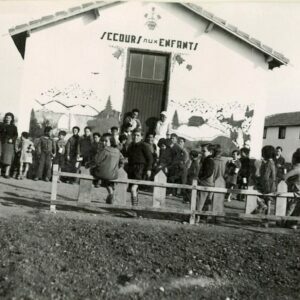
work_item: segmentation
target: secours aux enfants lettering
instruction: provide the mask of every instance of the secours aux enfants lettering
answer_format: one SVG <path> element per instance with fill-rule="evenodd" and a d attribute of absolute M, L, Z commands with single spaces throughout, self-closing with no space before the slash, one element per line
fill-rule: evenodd
<path fill-rule="evenodd" d="M 159 46 L 159 47 L 168 48 L 186 49 L 187 50 L 196 51 L 198 47 L 198 43 L 189 41 L 184 41 L 171 39 L 161 38 L 156 39 L 144 37 L 142 35 L 124 34 L 125 33 L 110 32 L 104 31 L 101 36 L 101 40 L 104 40 L 117 42 L 131 44 L 155 44 Z"/>

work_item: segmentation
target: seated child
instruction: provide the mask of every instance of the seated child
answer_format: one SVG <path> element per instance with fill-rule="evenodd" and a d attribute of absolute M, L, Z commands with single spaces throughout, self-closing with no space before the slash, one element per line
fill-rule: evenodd
<path fill-rule="evenodd" d="M 27 132 L 22 132 L 21 136 L 20 155 L 20 165 L 18 179 L 28 178 L 27 177 L 27 175 L 29 168 L 33 161 L 32 157 L 32 153 L 35 149 L 33 142 L 29 139 L 29 133 Z"/>
<path fill-rule="evenodd" d="M 95 177 L 96 180 L 101 180 L 101 184 L 107 189 L 108 195 L 106 199 L 106 203 L 111 204 L 114 198 L 114 183 L 110 182 L 110 180 L 114 180 L 118 178 L 118 171 L 120 163 L 122 160 L 122 156 L 120 152 L 117 148 L 111 146 L 111 139 L 112 135 L 109 133 L 104 133 L 101 139 L 103 145 L 103 149 L 96 154 L 95 158 L 90 170 L 91 174 Z"/>
<path fill-rule="evenodd" d="M 288 185 L 288 190 L 289 192 L 293 192 L 295 197 L 289 199 L 288 204 L 287 212 L 286 216 L 300 216 L 300 162 L 300 148 L 298 148 L 294 153 L 292 157 L 292 162 L 293 168 L 286 174 L 285 175 L 285 180 Z M 292 228 L 297 230 L 297 223 L 294 221 L 287 221 L 286 224 Z"/>

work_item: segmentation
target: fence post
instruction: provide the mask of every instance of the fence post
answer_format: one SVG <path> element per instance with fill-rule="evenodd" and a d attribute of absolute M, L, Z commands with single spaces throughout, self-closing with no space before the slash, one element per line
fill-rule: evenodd
<path fill-rule="evenodd" d="M 59 166 L 56 164 L 54 164 L 53 167 L 52 183 L 51 188 L 51 193 L 50 208 L 50 212 L 56 213 L 56 205 L 52 204 L 52 201 L 55 201 L 57 198 L 57 185 L 59 177 L 58 170 L 59 172 Z"/>
<path fill-rule="evenodd" d="M 155 186 L 153 192 L 153 207 L 165 207 L 166 189 L 167 188 L 161 187 L 159 187 Z M 166 183 L 167 179 L 163 171 L 161 169 L 156 175 L 154 178 L 154 182 L 161 183 Z"/>
<path fill-rule="evenodd" d="M 278 216 L 284 216 L 286 215 L 287 203 L 287 198 L 285 197 L 276 196 L 275 209 L 275 215 Z M 287 192 L 288 188 L 287 189 L 287 185 L 283 180 L 278 184 L 277 188 L 277 192 L 279 192 L 283 193 Z"/>
<path fill-rule="evenodd" d="M 127 193 L 128 184 L 126 183 L 116 183 L 115 186 L 115 196 L 112 204 L 117 205 L 126 205 Z M 123 167 L 118 170 L 118 179 L 126 180 L 128 177 L 126 172 Z"/>
<path fill-rule="evenodd" d="M 223 213 L 224 211 L 224 206 L 225 194 L 223 193 L 214 193 L 212 198 L 212 212 Z M 226 187 L 226 183 L 223 177 L 221 176 L 217 178 L 215 182 L 215 187 L 221 188 L 225 188 Z"/>
<path fill-rule="evenodd" d="M 191 203 L 190 205 L 191 209 L 191 213 L 189 222 L 191 225 L 195 224 L 195 220 L 196 216 L 195 214 L 196 208 L 197 196 L 197 192 L 196 188 L 197 184 L 197 180 L 195 178 L 192 183 L 193 189 L 191 191 Z"/>
<path fill-rule="evenodd" d="M 245 214 L 249 214 L 254 213 L 252 212 L 256 209 L 257 205 L 257 196 L 255 195 L 248 195 L 247 194 L 246 199 Z M 249 185 L 248 190 L 254 190 L 254 187 Z"/>
<path fill-rule="evenodd" d="M 84 179 L 80 179 L 79 185 L 78 200 L 79 203 L 90 203 L 91 201 L 92 182 L 92 180 Z M 82 166 L 80 169 L 82 174 L 90 175 L 90 170 Z"/>

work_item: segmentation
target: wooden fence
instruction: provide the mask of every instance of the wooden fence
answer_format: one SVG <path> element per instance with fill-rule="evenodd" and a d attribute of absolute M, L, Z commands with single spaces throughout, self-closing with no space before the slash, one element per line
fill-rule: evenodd
<path fill-rule="evenodd" d="M 93 176 L 89 175 L 89 169 L 81 168 L 81 174 L 62 172 L 58 172 L 58 166 L 54 164 L 53 169 L 50 210 L 55 213 L 56 205 L 70 205 L 70 201 L 61 200 L 57 200 L 57 189 L 59 177 L 68 177 L 80 179 L 79 185 L 79 189 L 76 206 L 83 208 L 107 208 L 121 210 L 127 210 L 165 213 L 185 215 L 189 216 L 190 224 L 194 224 L 196 216 L 226 217 L 231 218 L 254 219 L 266 222 L 271 221 L 283 221 L 287 220 L 300 222 L 300 217 L 290 216 L 286 216 L 287 206 L 287 198 L 293 198 L 295 194 L 287 192 L 287 185 L 282 181 L 278 186 L 277 192 L 263 195 L 251 187 L 247 190 L 233 189 L 225 189 L 223 180 L 216 179 L 216 187 L 210 187 L 198 186 L 196 180 L 190 185 L 168 183 L 165 174 L 161 171 L 155 176 L 154 181 L 148 181 L 128 179 L 127 174 L 123 168 L 119 169 L 118 179 L 113 181 L 115 184 L 115 196 L 112 204 L 100 203 L 91 202 L 91 196 Z M 152 206 L 130 206 L 126 204 L 127 200 L 127 190 L 128 184 L 133 184 L 153 187 Z M 166 207 L 166 188 L 186 190 L 191 190 L 191 200 L 189 209 L 170 208 Z M 226 193 L 245 195 L 245 208 L 243 213 L 226 213 L 224 210 L 224 201 Z M 271 196 L 275 198 L 275 208 L 273 214 L 252 214 L 257 206 L 257 198 L 263 196 Z M 196 209 L 197 197 L 200 191 L 213 193 L 212 201 L 208 211 L 200 211 Z"/>

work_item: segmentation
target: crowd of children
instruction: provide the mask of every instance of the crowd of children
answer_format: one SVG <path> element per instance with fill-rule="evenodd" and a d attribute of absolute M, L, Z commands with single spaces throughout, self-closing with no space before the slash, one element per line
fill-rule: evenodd
<path fill-rule="evenodd" d="M 83 135 L 80 135 L 80 128 L 76 126 L 72 128 L 72 136 L 66 140 L 67 132 L 59 131 L 57 139 L 52 137 L 52 127 L 45 127 L 43 136 L 32 142 L 27 131 L 22 133 L 19 139 L 17 128 L 14 124 L 14 116 L 11 112 L 6 114 L 3 121 L 0 125 L 0 139 L 1 173 L 6 178 L 13 176 L 18 179 L 29 177 L 35 180 L 51 181 L 52 164 L 57 164 L 61 170 L 73 173 L 79 172 L 81 166 L 89 167 L 94 178 L 95 187 L 102 186 L 106 187 L 108 192 L 107 202 L 112 203 L 114 195 L 113 185 L 109 181 L 116 179 L 118 175 L 118 167 L 123 166 L 130 179 L 145 180 L 152 180 L 157 173 L 162 170 L 170 183 L 192 184 L 193 180 L 197 180 L 198 185 L 210 187 L 215 186 L 217 180 L 222 178 L 228 189 L 247 189 L 249 185 L 266 194 L 276 191 L 276 187 L 281 180 L 287 180 L 291 190 L 298 198 L 300 175 L 300 148 L 293 155 L 293 169 L 287 174 L 281 147 L 265 146 L 262 150 L 262 160 L 258 162 L 250 159 L 250 149 L 246 147 L 232 151 L 232 159 L 222 157 L 222 150 L 221 145 L 203 144 L 200 149 L 188 151 L 185 146 L 186 140 L 171 132 L 171 127 L 167 120 L 165 111 L 161 112 L 160 117 L 152 131 L 148 132 L 143 140 L 142 124 L 139 120 L 139 111 L 135 109 L 126 116 L 120 130 L 116 127 L 112 127 L 109 133 L 101 134 L 97 132 L 92 133 L 91 127 L 85 127 Z M 213 196 L 211 192 L 200 191 L 197 200 L 197 209 L 201 211 Z M 257 212 L 269 213 L 272 197 L 258 198 L 258 205 Z M 138 205 L 138 185 L 132 185 L 130 189 L 132 197 L 132 205 Z M 293 201 L 289 207 L 288 214 L 294 214 L 299 210 L 297 201 Z M 183 197 L 184 202 L 190 202 L 190 192 L 182 190 L 178 195 Z M 226 195 L 226 201 L 231 201 L 234 196 L 230 193 Z M 64 178 L 65 182 L 76 183 L 76 179 Z M 175 195 L 179 191 L 170 189 L 167 193 Z M 239 195 L 236 199 L 242 201 L 243 197 Z"/>

